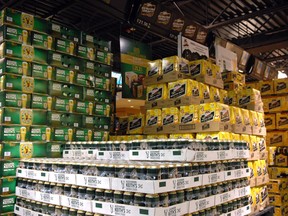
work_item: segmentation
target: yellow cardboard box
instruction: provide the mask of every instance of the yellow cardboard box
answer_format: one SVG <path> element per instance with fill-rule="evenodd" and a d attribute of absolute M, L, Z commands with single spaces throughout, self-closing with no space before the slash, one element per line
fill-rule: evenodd
<path fill-rule="evenodd" d="M 287 131 L 269 131 L 267 134 L 266 138 L 266 142 L 267 146 L 285 146 L 287 143 L 288 136 L 287 135 Z"/>
<path fill-rule="evenodd" d="M 167 74 L 171 72 L 176 71 L 185 74 L 189 74 L 188 62 L 187 60 L 183 58 L 179 58 L 178 56 L 170 56 L 172 57 L 167 57 L 162 59 L 162 68 L 163 74 Z"/>
<path fill-rule="evenodd" d="M 270 204 L 274 206 L 282 206 L 287 205 L 288 199 L 288 193 L 286 192 L 284 192 L 280 194 L 269 193 L 269 196 Z"/>
<path fill-rule="evenodd" d="M 212 122 L 230 122 L 230 113 L 229 106 L 221 103 L 208 103 L 204 104 L 200 104 L 199 109 L 199 118 L 201 123 Z"/>
<path fill-rule="evenodd" d="M 275 94 L 288 93 L 288 79 L 275 79 L 274 82 L 274 92 Z"/>
<path fill-rule="evenodd" d="M 274 93 L 274 81 L 260 81 L 258 85 L 259 85 L 259 90 L 260 90 L 262 95 L 270 95 Z"/>
<path fill-rule="evenodd" d="M 276 115 L 274 114 L 265 114 L 264 119 L 265 126 L 267 130 L 271 130 L 276 129 Z"/>
<path fill-rule="evenodd" d="M 196 138 L 196 139 L 203 140 L 231 140 L 231 133 L 227 132 L 220 132 L 216 133 L 218 132 L 212 133 L 214 132 L 210 133 L 212 132 L 208 133 L 197 133 Z"/>
<path fill-rule="evenodd" d="M 282 193 L 284 191 L 288 191 L 288 180 L 283 178 L 284 179 L 270 179 L 268 186 L 269 192 L 277 194 Z"/>
<path fill-rule="evenodd" d="M 255 89 L 247 88 L 249 89 L 244 89 L 243 91 L 239 92 L 238 97 L 238 105 L 241 106 L 248 104 L 252 102 L 261 102 L 261 94 L 259 90 Z"/>
<path fill-rule="evenodd" d="M 161 109 L 154 109 L 150 110 L 147 110 L 146 113 L 146 126 L 160 126 L 162 123 L 162 113 Z"/>
<path fill-rule="evenodd" d="M 163 100 L 167 99 L 167 85 L 165 84 L 159 84 L 157 85 L 151 85 L 147 87 L 147 92 L 146 101 L 150 102 L 153 101 Z"/>
<path fill-rule="evenodd" d="M 162 111 L 162 125 L 177 124 L 179 123 L 179 109 L 176 107 L 172 107 L 168 108 L 163 108 Z"/>
<path fill-rule="evenodd" d="M 189 64 L 189 70 L 192 77 L 195 78 L 200 76 L 204 76 L 207 75 L 211 77 L 213 77 L 213 73 L 212 66 L 210 62 L 206 60 L 196 60 L 194 61 L 190 61 Z M 215 75 L 214 76 L 215 78 Z"/>
<path fill-rule="evenodd" d="M 192 123 L 190 124 L 198 123 L 199 121 L 198 113 L 199 111 L 199 105 L 191 105 L 189 106 L 181 106 L 180 109 L 180 122 L 181 124 L 185 124 Z"/>
<path fill-rule="evenodd" d="M 286 111 L 288 108 L 288 96 L 273 96 L 271 97 L 263 98 L 264 107 L 264 111 L 267 112 L 277 112 Z"/>
<path fill-rule="evenodd" d="M 168 98 L 172 99 L 186 96 L 192 96 L 190 95 L 196 96 L 196 97 L 200 95 L 199 83 L 196 81 L 189 79 L 182 79 L 184 80 L 180 80 L 173 82 L 168 83 Z"/>
<path fill-rule="evenodd" d="M 276 129 L 283 130 L 281 129 L 285 130 L 288 129 L 288 114 L 287 112 L 285 113 L 276 113 Z"/>
<path fill-rule="evenodd" d="M 162 60 L 158 59 L 159 60 L 149 61 L 148 64 L 146 72 L 146 76 L 149 77 L 155 76 L 162 75 Z"/>

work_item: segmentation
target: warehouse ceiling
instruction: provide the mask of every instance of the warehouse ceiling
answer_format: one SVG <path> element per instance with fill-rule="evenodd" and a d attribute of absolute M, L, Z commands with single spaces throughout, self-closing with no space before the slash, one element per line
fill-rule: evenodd
<path fill-rule="evenodd" d="M 160 4 L 172 10 L 183 14 L 186 19 L 192 20 L 205 27 L 216 35 L 231 41 L 236 44 L 242 47 L 262 60 L 270 64 L 280 70 L 288 71 L 288 0 L 174 0 L 157 0 Z M 119 36 L 123 36 L 137 40 L 148 44 L 152 49 L 154 59 L 176 54 L 177 50 L 177 46 L 176 42 L 163 35 L 151 32 L 137 25 L 135 21 L 135 13 L 141 2 L 140 0 L 47 0 L 0 0 L 0 8 L 9 7 L 31 13 L 58 23 L 94 34 L 101 36 L 112 41 L 112 45 L 113 51 L 116 55 L 116 63 L 119 56 Z M 118 63 L 115 68 L 119 67 Z"/>

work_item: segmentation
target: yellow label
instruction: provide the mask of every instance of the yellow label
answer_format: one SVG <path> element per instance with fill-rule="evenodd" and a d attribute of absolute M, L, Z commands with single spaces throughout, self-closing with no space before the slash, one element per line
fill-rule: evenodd
<path fill-rule="evenodd" d="M 209 90 L 210 90 L 211 101 L 215 102 L 219 102 L 221 101 L 220 92 L 218 88 L 212 86 L 211 85 Z"/>
<path fill-rule="evenodd" d="M 26 61 L 30 61 L 29 62 L 33 61 L 34 57 L 34 47 L 29 45 L 24 45 L 23 43 L 22 48 L 22 59 Z"/>
<path fill-rule="evenodd" d="M 267 130 L 270 129 L 275 129 L 276 127 L 276 118 L 275 114 L 265 114 L 264 118 L 265 126 Z"/>
<path fill-rule="evenodd" d="M 251 125 L 257 127 L 261 126 L 260 125 L 257 112 L 250 110 L 249 109 L 250 123 Z"/>
<path fill-rule="evenodd" d="M 288 79 L 278 79 L 274 80 L 274 93 L 276 94 L 283 93 L 287 93 L 288 91 Z"/>
<path fill-rule="evenodd" d="M 220 103 L 229 104 L 229 100 L 228 93 L 226 90 L 220 89 L 219 88 Z M 210 91 L 211 96 L 212 94 L 210 89 Z"/>
<path fill-rule="evenodd" d="M 33 110 L 31 109 L 21 109 L 20 112 L 20 121 L 21 125 L 28 126 L 32 125 L 33 121 Z"/>
<path fill-rule="evenodd" d="M 163 100 L 167 99 L 167 85 L 165 84 L 159 84 L 157 85 L 151 85 L 147 87 L 147 95 L 146 100 L 148 101 L 152 101 Z"/>
<path fill-rule="evenodd" d="M 200 91 L 200 99 L 205 100 L 205 102 L 208 101 L 208 102 L 211 101 L 210 95 L 210 91 L 209 86 L 203 83 L 199 83 L 200 89 L 199 87 Z"/>
<path fill-rule="evenodd" d="M 143 129 L 145 122 L 145 116 L 141 114 L 139 115 L 129 116 L 128 118 L 128 122 L 129 134 L 141 134 L 143 133 Z"/>
<path fill-rule="evenodd" d="M 276 116 L 276 125 L 277 129 L 288 129 L 288 113 L 277 113 Z"/>
<path fill-rule="evenodd" d="M 243 124 L 244 121 L 242 111 L 241 113 L 241 108 L 236 107 L 232 106 L 230 108 L 231 123 L 234 124 Z"/>
<path fill-rule="evenodd" d="M 172 82 L 168 83 L 168 98 L 173 99 L 173 98 L 177 98 L 185 96 L 191 96 L 192 94 L 192 81 L 188 79 L 183 79 L 185 80 L 181 80 L 174 82 Z"/>
<path fill-rule="evenodd" d="M 33 143 L 31 142 L 21 142 L 19 147 L 20 149 L 20 158 L 32 158 L 33 154 Z"/>
<path fill-rule="evenodd" d="M 21 84 L 22 82 L 22 91 L 25 93 L 33 93 L 34 89 L 34 78 L 32 77 L 24 77 L 23 75 L 22 79 Z"/>
<path fill-rule="evenodd" d="M 179 72 L 180 70 L 180 66 L 179 64 L 180 60 L 178 56 L 170 56 L 172 57 L 167 57 L 162 59 L 162 66 L 163 74 L 167 74 L 171 72 L 175 71 Z"/>
<path fill-rule="evenodd" d="M 162 124 L 165 125 L 174 124 L 178 124 L 179 122 L 179 112 L 178 108 L 174 107 L 170 107 L 172 108 L 163 108 L 162 111 Z"/>
<path fill-rule="evenodd" d="M 249 110 L 245 109 L 241 109 L 241 112 L 243 117 L 243 121 L 245 126 L 252 126 L 251 123 L 250 119 Z"/>
<path fill-rule="evenodd" d="M 195 139 L 195 136 L 192 134 L 170 134 L 169 138 L 172 139 Z"/>
<path fill-rule="evenodd" d="M 152 61 L 148 62 L 148 66 L 146 72 L 146 76 L 149 77 L 160 75 L 162 74 L 162 60 L 154 60 L 156 61 Z"/>
<path fill-rule="evenodd" d="M 146 125 L 149 126 L 160 126 L 162 122 L 162 113 L 161 109 L 153 109 L 151 110 L 147 110 L 146 115 Z"/>
<path fill-rule="evenodd" d="M 259 143 L 257 137 L 253 135 L 250 135 L 250 151 L 253 152 L 259 151 Z"/>
<path fill-rule="evenodd" d="M 180 109 L 180 123 L 185 123 L 183 124 L 192 123 L 197 123 L 199 122 L 198 113 L 199 109 L 199 105 L 192 105 L 188 106 L 181 106 Z"/>
<path fill-rule="evenodd" d="M 34 16 L 29 14 L 23 13 L 22 11 L 21 16 L 21 24 L 22 28 L 28 29 L 29 30 L 33 30 L 34 26 Z"/>
<path fill-rule="evenodd" d="M 207 75 L 208 76 L 213 77 L 213 72 L 211 63 L 206 60 L 197 60 L 189 62 L 189 67 L 190 73 L 192 76 L 193 77 L 203 76 Z"/>
<path fill-rule="evenodd" d="M 249 161 L 248 164 L 248 166 L 250 170 L 250 178 L 256 177 L 255 176 L 254 169 L 254 165 L 252 161 Z"/>

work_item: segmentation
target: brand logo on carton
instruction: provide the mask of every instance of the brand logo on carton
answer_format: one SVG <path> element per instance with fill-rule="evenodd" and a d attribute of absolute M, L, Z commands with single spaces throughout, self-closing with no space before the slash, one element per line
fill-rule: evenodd
<path fill-rule="evenodd" d="M 7 28 L 7 32 L 10 33 L 17 35 L 17 29 L 12 28 L 8 27 Z"/>
<path fill-rule="evenodd" d="M 58 135 L 63 135 L 64 134 L 64 130 L 62 129 L 57 129 L 59 130 L 55 130 L 55 134 Z"/>
<path fill-rule="evenodd" d="M 52 145 L 51 148 L 51 152 L 60 152 L 60 145 Z"/>
<path fill-rule="evenodd" d="M 148 101 L 153 101 L 158 99 L 162 97 L 162 94 L 163 88 L 155 88 L 150 92 L 148 94 Z"/>
<path fill-rule="evenodd" d="M 43 40 L 43 35 L 38 34 L 34 34 L 34 39 Z"/>
<path fill-rule="evenodd" d="M 40 65 L 33 65 L 33 70 L 35 70 L 42 71 L 43 69 L 44 68 Z"/>
<path fill-rule="evenodd" d="M 12 66 L 18 67 L 17 66 L 17 62 L 16 61 L 8 60 L 7 61 L 7 65 Z"/>
<path fill-rule="evenodd" d="M 4 165 L 4 169 L 14 169 L 15 167 L 14 163 L 5 163 Z"/>
<path fill-rule="evenodd" d="M 32 128 L 31 131 L 31 133 L 36 134 L 34 133 L 39 133 L 37 134 L 41 133 L 41 129 L 37 128 Z"/>
<path fill-rule="evenodd" d="M 52 121 L 60 121 L 61 117 L 60 114 L 57 114 L 53 113 L 51 117 L 52 119 Z"/>
<path fill-rule="evenodd" d="M 59 54 L 53 53 L 52 58 L 53 60 L 57 61 L 61 61 L 61 54 Z"/>
<path fill-rule="evenodd" d="M 184 95 L 185 95 L 186 91 L 186 84 L 176 84 L 174 88 L 170 90 L 170 98 L 175 98 L 180 97 Z"/>
<path fill-rule="evenodd" d="M 15 128 L 5 128 L 4 131 L 4 133 L 7 133 L 5 134 L 10 133 L 15 133 Z"/>
<path fill-rule="evenodd" d="M 17 98 L 16 94 L 6 94 L 6 99 L 14 100 L 18 99 Z"/>
<path fill-rule="evenodd" d="M 42 102 L 43 101 L 42 97 L 38 96 L 34 96 L 33 99 L 34 102 Z"/>
<path fill-rule="evenodd" d="M 5 198 L 7 199 L 3 199 L 3 205 L 14 204 L 14 199 L 12 198 Z"/>

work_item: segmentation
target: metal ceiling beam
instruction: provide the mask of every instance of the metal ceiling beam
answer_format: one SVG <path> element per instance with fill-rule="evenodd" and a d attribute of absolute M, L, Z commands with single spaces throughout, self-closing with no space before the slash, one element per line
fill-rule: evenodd
<path fill-rule="evenodd" d="M 268 52 L 272 50 L 275 50 L 283 48 L 288 47 L 288 36 L 286 40 L 287 41 L 275 42 L 270 42 L 268 41 L 265 45 L 262 43 L 257 47 L 255 47 L 247 49 L 248 52 L 249 50 L 249 53 L 254 54 L 262 53 L 264 52 Z"/>
<path fill-rule="evenodd" d="M 59 8 L 53 11 L 49 14 L 48 14 L 44 17 L 42 18 L 47 19 L 49 19 L 54 17 L 54 16 L 63 12 L 69 8 L 79 0 L 72 0 L 67 3 L 63 4 L 62 5 L 58 7 Z"/>
<path fill-rule="evenodd" d="M 272 62 L 280 60 L 288 59 L 288 55 L 283 55 L 281 56 L 273 57 L 265 59 L 264 61 L 268 62 Z"/>
<path fill-rule="evenodd" d="M 205 27 L 208 28 L 210 30 L 222 27 L 223 26 L 229 25 L 237 22 L 241 22 L 242 20 L 246 20 L 250 18 L 257 17 L 255 16 L 260 16 L 264 14 L 274 13 L 275 12 L 284 10 L 288 9 L 288 4 L 287 2 L 283 4 L 273 7 L 268 8 L 261 10 L 246 14 L 242 16 L 237 17 L 226 20 L 222 22 L 221 22 L 211 25 Z"/>

